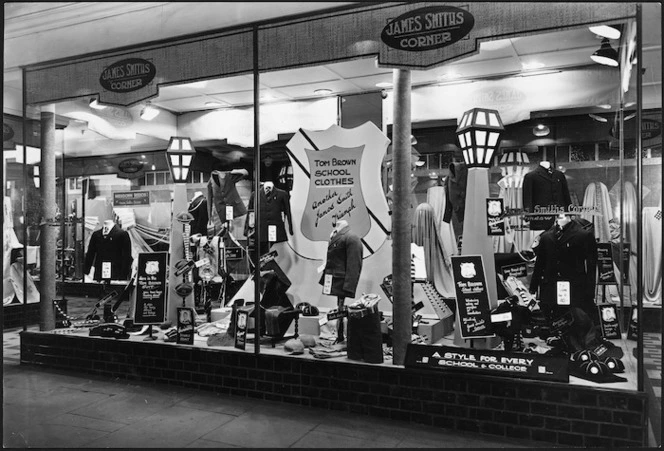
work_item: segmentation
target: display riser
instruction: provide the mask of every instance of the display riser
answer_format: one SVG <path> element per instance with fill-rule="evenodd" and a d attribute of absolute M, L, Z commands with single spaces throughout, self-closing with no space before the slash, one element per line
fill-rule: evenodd
<path fill-rule="evenodd" d="M 238 396 L 263 399 L 388 418 L 448 429 L 543 441 L 565 446 L 598 447 L 637 447 L 646 445 L 648 436 L 647 417 L 648 401 L 644 393 L 611 390 L 558 383 L 483 376 L 450 372 L 438 372 L 331 361 L 314 361 L 304 358 L 238 352 L 233 350 L 212 349 L 151 342 L 139 342 L 35 332 L 21 332 L 21 363 L 132 380 L 137 380 L 189 387 Z"/>
<path fill-rule="evenodd" d="M 29 303 L 25 308 L 23 304 L 16 303 L 3 306 L 3 328 L 8 329 L 22 327 L 25 321 L 26 325 L 33 325 L 39 323 L 40 315 L 40 303 Z M 24 313 L 25 315 L 25 320 L 24 319 Z"/>

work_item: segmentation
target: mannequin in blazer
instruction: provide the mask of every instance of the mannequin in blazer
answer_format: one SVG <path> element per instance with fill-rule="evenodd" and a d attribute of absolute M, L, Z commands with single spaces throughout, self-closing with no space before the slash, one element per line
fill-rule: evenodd
<path fill-rule="evenodd" d="M 204 237 L 207 233 L 207 226 L 209 218 L 208 211 L 207 200 L 201 191 L 196 191 L 192 199 L 189 204 L 188 208 L 189 214 L 190 212 L 195 219 L 190 223 L 191 229 L 191 234 L 202 234 Z"/>
<path fill-rule="evenodd" d="M 276 226 L 276 240 L 273 242 L 282 242 L 288 240 L 284 219 L 288 221 L 289 230 L 289 234 L 293 236 L 293 228 L 290 204 L 290 197 L 289 193 L 275 187 L 273 182 L 264 182 L 258 194 L 258 207 L 260 210 L 260 219 L 259 230 L 261 242 L 261 249 L 266 252 L 268 248 L 269 226 Z M 249 210 L 253 210 L 255 203 L 255 193 L 252 193 L 249 202 Z M 255 226 L 249 221 L 247 222 L 249 228 Z"/>
<path fill-rule="evenodd" d="M 325 294 L 336 296 L 338 309 L 342 309 L 346 297 L 354 298 L 362 267 L 362 258 L 363 250 L 360 238 L 352 232 L 347 220 L 340 220 L 336 222 L 328 244 L 325 266 L 319 284 L 325 286 L 325 277 L 331 277 L 330 292 Z M 344 342 L 343 320 L 339 319 L 337 329 L 337 342 Z"/>
<path fill-rule="evenodd" d="M 131 273 L 131 267 L 133 260 L 131 253 L 131 240 L 129 234 L 118 225 L 111 220 L 104 221 L 103 228 L 93 231 L 88 247 L 85 258 L 84 267 L 84 273 L 88 275 L 94 264 L 95 271 L 93 275 L 95 281 L 102 281 L 103 262 L 110 262 L 111 266 L 111 279 L 116 280 L 127 280 Z"/>
<path fill-rule="evenodd" d="M 585 311 L 595 322 L 598 316 L 595 305 L 595 281 L 597 257 L 597 247 L 591 222 L 581 219 L 571 219 L 567 214 L 560 214 L 556 220 L 556 224 L 539 236 L 539 243 L 534 249 L 536 257 L 535 265 L 530 284 L 530 292 L 535 293 L 539 288 L 540 292 L 540 306 L 544 312 L 559 316 L 570 307 L 577 307 Z M 558 281 L 569 281 L 570 299 L 570 306 L 559 306 L 557 300 Z"/>
<path fill-rule="evenodd" d="M 544 208 L 551 206 L 561 207 L 568 209 L 571 202 L 571 198 L 566 178 L 562 172 L 553 168 L 550 162 L 542 160 L 535 170 L 525 174 L 523 181 L 523 205 L 524 211 L 531 213 L 535 213 L 535 207 L 539 206 Z M 534 219 L 530 221 L 530 230 L 546 230 L 552 226 L 554 222 L 555 216 L 550 216 L 545 219 Z"/>

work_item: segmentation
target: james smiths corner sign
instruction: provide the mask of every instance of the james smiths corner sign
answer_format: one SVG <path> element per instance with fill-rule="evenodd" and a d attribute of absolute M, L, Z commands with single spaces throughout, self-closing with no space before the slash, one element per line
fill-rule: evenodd
<path fill-rule="evenodd" d="M 130 58 L 124 60 L 118 61 L 104 68 L 99 78 L 99 82 L 106 90 L 118 93 L 123 93 L 135 91 L 148 85 L 154 78 L 156 74 L 156 66 L 150 61 L 138 58 Z"/>
<path fill-rule="evenodd" d="M 472 30 L 475 21 L 473 15 L 466 10 L 451 6 L 431 6 L 407 12 L 390 21 L 381 32 L 381 40 L 388 46 L 397 50 L 414 51 L 426 51 L 448 46 L 464 38 Z"/>

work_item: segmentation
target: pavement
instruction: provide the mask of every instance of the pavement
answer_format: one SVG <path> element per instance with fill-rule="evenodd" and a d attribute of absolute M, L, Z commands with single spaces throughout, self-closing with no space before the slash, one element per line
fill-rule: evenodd
<path fill-rule="evenodd" d="M 8 448 L 217 448 L 384 448 L 544 448 L 552 446 L 545 443 L 446 430 L 398 421 L 274 402 L 229 396 L 191 389 L 148 383 L 139 383 L 99 376 L 83 375 L 20 364 L 19 329 L 3 332 L 3 447 Z"/>

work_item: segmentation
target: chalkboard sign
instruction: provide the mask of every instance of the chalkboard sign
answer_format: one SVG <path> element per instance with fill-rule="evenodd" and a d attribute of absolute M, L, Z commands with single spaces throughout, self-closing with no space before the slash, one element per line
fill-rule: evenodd
<path fill-rule="evenodd" d="M 622 256 L 622 279 L 624 285 L 630 285 L 629 277 L 630 259 L 630 243 L 623 243 Z M 618 259 L 621 254 L 619 250 L 619 243 L 612 243 L 612 248 L 613 259 L 616 266 L 620 270 L 619 262 Z"/>
<path fill-rule="evenodd" d="M 617 339 L 621 338 L 621 330 L 617 312 L 616 305 L 608 303 L 598 305 L 599 315 L 602 333 L 605 338 L 610 339 Z"/>
<path fill-rule="evenodd" d="M 152 253 L 140 253 L 138 256 L 138 267 L 136 285 L 136 303 L 134 320 L 134 324 L 141 325 L 162 324 L 166 319 L 166 283 L 167 261 L 168 254 L 165 252 L 154 252 Z"/>
<path fill-rule="evenodd" d="M 187 344 L 192 345 L 194 342 L 194 311 L 192 308 L 180 307 L 177 310 L 177 344 Z"/>
<path fill-rule="evenodd" d="M 235 333 L 235 341 L 234 345 L 236 349 L 246 350 L 246 337 L 248 325 L 249 314 L 249 310 L 238 309 L 236 312 L 236 319 L 235 324 L 236 328 Z"/>
<path fill-rule="evenodd" d="M 487 220 L 487 235 L 492 236 L 505 236 L 505 226 L 504 203 L 503 199 L 499 198 L 486 198 Z"/>
<path fill-rule="evenodd" d="M 632 340 L 638 340 L 638 310 L 637 306 L 632 306 L 630 313 L 630 320 L 628 326 L 627 339 Z"/>
<path fill-rule="evenodd" d="M 493 336 L 491 328 L 491 309 L 488 294 L 482 255 L 469 255 L 467 256 L 451 256 L 455 286 L 457 309 L 460 327 L 460 333 L 463 338 L 480 338 Z"/>
<path fill-rule="evenodd" d="M 616 285 L 617 282 L 614 271 L 614 263 L 611 243 L 597 243 L 597 266 L 598 274 L 597 285 Z"/>

